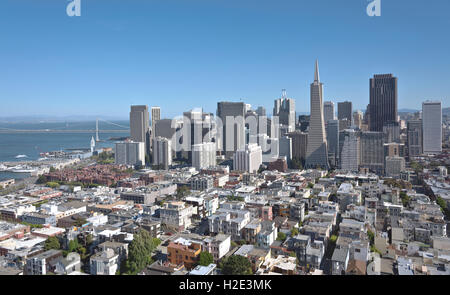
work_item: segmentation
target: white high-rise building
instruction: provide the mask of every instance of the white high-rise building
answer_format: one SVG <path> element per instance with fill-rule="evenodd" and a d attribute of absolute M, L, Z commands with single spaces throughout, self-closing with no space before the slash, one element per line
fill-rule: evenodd
<path fill-rule="evenodd" d="M 171 140 L 161 137 L 157 137 L 153 139 L 153 165 L 158 166 L 163 169 L 167 170 L 168 168 L 172 163 L 172 153 Z"/>
<path fill-rule="evenodd" d="M 274 101 L 273 117 L 274 116 L 278 117 L 278 124 L 286 126 L 287 132 L 291 132 L 295 130 L 295 100 L 291 98 L 287 98 L 286 91 L 284 88 L 282 92 L 282 97 Z"/>
<path fill-rule="evenodd" d="M 323 110 L 323 84 L 320 82 L 319 73 L 318 61 L 316 61 L 314 82 L 310 85 L 311 96 L 310 100 L 311 104 L 310 122 L 308 138 L 307 152 L 305 168 L 309 169 L 310 168 L 314 169 L 318 167 L 324 169 L 329 169 L 327 142 L 325 128 Z"/>
<path fill-rule="evenodd" d="M 140 165 L 145 166 L 145 142 L 117 142 L 115 145 L 115 164 L 122 165 Z"/>
<path fill-rule="evenodd" d="M 290 161 L 292 158 L 292 140 L 291 138 L 287 136 L 282 136 L 284 137 L 279 138 L 279 156 L 281 157 L 285 156 L 288 161 Z"/>
<path fill-rule="evenodd" d="M 324 113 L 324 120 L 325 124 L 329 121 L 331 120 L 335 120 L 335 106 L 334 102 L 329 101 L 325 101 L 323 105 Z"/>
<path fill-rule="evenodd" d="M 423 126 L 422 130 L 423 144 L 423 153 L 438 153 L 442 152 L 442 106 L 440 101 L 427 101 L 422 103 L 422 122 Z"/>
<path fill-rule="evenodd" d="M 251 173 L 257 173 L 259 168 L 262 163 L 262 148 L 255 143 L 251 144 L 247 144 L 244 149 L 240 149 L 234 154 L 233 161 L 234 170 L 239 171 L 245 171 Z"/>
<path fill-rule="evenodd" d="M 196 168 L 199 171 L 204 168 L 212 167 L 216 166 L 216 144 L 213 142 L 210 142 L 206 143 L 196 144 L 192 145 L 192 166 Z"/>

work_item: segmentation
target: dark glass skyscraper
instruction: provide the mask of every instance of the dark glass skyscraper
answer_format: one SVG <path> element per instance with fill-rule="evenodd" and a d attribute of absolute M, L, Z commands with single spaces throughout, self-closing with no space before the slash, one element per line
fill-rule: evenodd
<path fill-rule="evenodd" d="M 352 102 L 348 101 L 344 101 L 346 102 L 339 102 L 338 105 L 338 118 L 339 120 L 346 119 L 351 123 L 352 121 Z"/>
<path fill-rule="evenodd" d="M 388 123 L 397 122 L 397 117 L 398 111 L 397 107 L 398 103 L 398 79 L 391 74 L 383 74 L 379 75 L 374 75 L 374 77 L 370 79 L 370 118 L 369 127 L 370 131 L 383 132 L 383 126 Z"/>

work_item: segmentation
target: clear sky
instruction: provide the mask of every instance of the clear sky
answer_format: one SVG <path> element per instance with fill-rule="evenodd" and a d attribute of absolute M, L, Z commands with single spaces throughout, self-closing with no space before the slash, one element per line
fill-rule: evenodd
<path fill-rule="evenodd" d="M 324 100 L 340 101 L 352 100 L 355 109 L 365 109 L 369 100 L 369 79 L 373 74 L 392 73 L 399 78 L 399 108 L 421 109 L 421 102 L 427 99 L 442 100 L 445 107 L 450 106 L 450 0 L 382 0 L 381 17 L 370 17 L 365 13 L 369 0 L 93 0 L 82 0 L 81 17 L 69 17 L 66 13 L 67 0 L 0 0 L 0 117 L 22 115 L 105 115 L 127 118 L 130 104 L 144 104 L 161 107 L 163 117 L 171 117 L 198 106 L 215 113 L 218 100 L 238 101 L 242 99 L 253 106 L 264 105 L 271 114 L 274 100 L 281 95 L 281 89 L 286 88 L 288 96 L 296 99 L 297 112 L 309 112 L 309 85 L 313 79 L 315 58 L 319 59 L 321 80 L 324 84 Z"/>

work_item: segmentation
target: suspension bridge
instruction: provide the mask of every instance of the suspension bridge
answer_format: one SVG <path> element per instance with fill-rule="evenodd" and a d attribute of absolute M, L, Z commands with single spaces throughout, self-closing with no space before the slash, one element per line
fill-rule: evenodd
<path fill-rule="evenodd" d="M 101 119 L 97 119 L 95 123 L 95 129 L 88 128 L 78 129 L 77 130 L 77 126 L 82 126 L 80 125 L 86 126 L 86 122 L 78 123 L 79 122 L 70 123 L 66 123 L 64 127 L 53 128 L 39 129 L 20 129 L 5 127 L 0 127 L 0 133 L 61 133 L 91 133 L 95 132 L 95 138 L 97 142 L 101 141 L 99 134 L 107 132 L 108 133 L 121 133 L 129 131 L 129 126 L 127 126 Z M 121 129 L 99 129 L 99 121 L 119 128 Z"/>

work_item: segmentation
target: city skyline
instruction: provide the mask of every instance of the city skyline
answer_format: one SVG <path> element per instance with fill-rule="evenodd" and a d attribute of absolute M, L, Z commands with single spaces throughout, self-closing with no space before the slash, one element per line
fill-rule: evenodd
<path fill-rule="evenodd" d="M 273 101 L 283 88 L 295 100 L 298 114 L 309 111 L 308 86 L 311 76 L 309 70 L 311 62 L 320 59 L 322 75 L 327 82 L 324 92 L 324 101 L 353 101 L 354 109 L 364 110 L 369 101 L 368 80 L 375 74 L 391 73 L 399 78 L 398 108 L 420 109 L 423 100 L 441 100 L 445 109 L 450 89 L 448 82 L 450 61 L 448 54 L 450 42 L 442 37 L 449 21 L 445 14 L 450 3 L 438 0 L 432 4 L 421 1 L 399 1 L 383 3 L 383 15 L 376 18 L 369 18 L 365 13 L 366 1 L 355 1 L 350 5 L 341 5 L 332 1 L 287 1 L 280 3 L 264 1 L 256 8 L 253 2 L 184 3 L 176 2 L 134 4 L 131 9 L 115 2 L 107 12 L 103 9 L 106 1 L 88 2 L 83 8 L 81 17 L 74 19 L 67 17 L 63 8 L 67 4 L 28 3 L 25 12 L 23 2 L 7 1 L 1 3 L 0 23 L 4 28 L 14 26 L 14 31 L 4 30 L 5 45 L 0 51 L 0 62 L 4 71 L 0 72 L 2 106 L 0 117 L 61 114 L 66 117 L 80 114 L 96 116 L 106 115 L 126 119 L 129 105 L 159 105 L 162 110 L 162 117 L 170 118 L 194 107 L 203 107 L 206 112 L 214 112 L 216 101 L 243 101 L 255 107 L 262 105 L 270 112 Z M 122 8 L 131 13 L 133 20 L 119 12 Z M 316 24 L 312 29 L 307 25 L 314 19 Z M 236 24 L 227 22 L 232 16 Z M 190 13 L 190 18 L 184 15 L 185 10 Z M 208 29 L 204 25 L 203 20 L 208 21 Z M 427 44 L 439 44 L 436 48 Z M 320 41 L 314 36 L 321 34 Z"/>

